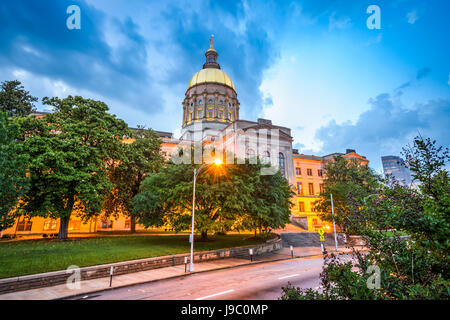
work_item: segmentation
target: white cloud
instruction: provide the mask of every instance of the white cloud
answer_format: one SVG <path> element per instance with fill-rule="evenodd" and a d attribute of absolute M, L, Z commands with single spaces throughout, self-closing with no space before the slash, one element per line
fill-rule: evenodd
<path fill-rule="evenodd" d="M 317 138 L 324 141 L 323 150 L 326 153 L 347 148 L 355 149 L 359 153 L 368 157 L 371 162 L 371 166 L 380 169 L 380 156 L 391 154 L 399 155 L 403 148 L 412 141 L 413 137 L 419 134 L 437 140 L 438 144 L 448 148 L 450 140 L 446 133 L 446 129 L 450 120 L 450 99 L 439 99 L 429 100 L 424 103 L 416 103 L 406 107 L 400 101 L 394 99 L 390 94 L 382 94 L 369 101 L 371 108 L 360 115 L 357 121 L 338 124 L 333 120 L 317 131 Z"/>

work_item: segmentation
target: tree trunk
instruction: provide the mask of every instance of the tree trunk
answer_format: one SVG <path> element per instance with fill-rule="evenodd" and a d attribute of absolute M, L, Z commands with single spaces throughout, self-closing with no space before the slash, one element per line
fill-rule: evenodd
<path fill-rule="evenodd" d="M 71 193 L 69 197 L 68 196 L 68 200 L 65 213 L 64 215 L 60 217 L 60 225 L 58 237 L 60 239 L 67 239 L 68 237 L 68 227 L 70 218 L 73 208 L 75 201 L 75 193 Z"/>
<path fill-rule="evenodd" d="M 65 216 L 60 218 L 60 225 L 58 237 L 60 239 L 67 239 L 68 237 L 68 228 L 70 217 L 71 216 Z"/>
<path fill-rule="evenodd" d="M 130 233 L 135 233 L 136 231 L 136 220 L 134 215 L 130 215 Z"/>
<path fill-rule="evenodd" d="M 201 234 L 201 241 L 207 241 L 207 231 L 202 231 Z"/>

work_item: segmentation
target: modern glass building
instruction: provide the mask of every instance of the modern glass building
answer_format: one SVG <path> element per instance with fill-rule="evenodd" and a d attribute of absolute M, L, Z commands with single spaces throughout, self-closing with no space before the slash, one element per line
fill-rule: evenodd
<path fill-rule="evenodd" d="M 403 159 L 397 156 L 383 156 L 381 157 L 384 173 L 386 178 L 391 182 L 395 182 L 401 185 L 407 186 L 411 185 L 412 181 L 410 170 L 407 168 Z"/>

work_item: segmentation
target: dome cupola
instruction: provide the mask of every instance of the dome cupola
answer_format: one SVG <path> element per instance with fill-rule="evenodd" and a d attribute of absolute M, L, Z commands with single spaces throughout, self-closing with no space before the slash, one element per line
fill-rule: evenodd
<path fill-rule="evenodd" d="M 220 131 L 230 123 L 239 119 L 239 104 L 235 87 L 233 82 L 229 75 L 223 71 L 217 61 L 218 53 L 213 46 L 213 36 L 211 36 L 209 49 L 205 53 L 206 60 L 202 69 L 193 75 L 189 82 L 183 103 L 183 131 L 188 130 L 190 126 L 197 122 L 207 124 L 208 129 L 216 129 Z"/>

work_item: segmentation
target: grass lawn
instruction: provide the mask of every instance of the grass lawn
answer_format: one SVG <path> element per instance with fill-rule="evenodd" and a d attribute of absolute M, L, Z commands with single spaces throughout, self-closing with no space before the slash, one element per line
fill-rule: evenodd
<path fill-rule="evenodd" d="M 72 238 L 66 241 L 61 241 L 56 239 L 24 240 L 8 242 L 0 242 L 0 278 L 39 273 L 67 269 L 71 264 L 81 267 L 129 260 L 184 253 L 190 252 L 189 235 L 141 235 L 139 236 L 112 236 L 89 238 Z M 206 242 L 195 241 L 194 246 L 195 251 L 202 251 L 257 244 L 262 242 L 250 239 L 251 234 L 233 234 L 222 236 L 210 236 L 210 240 Z"/>

